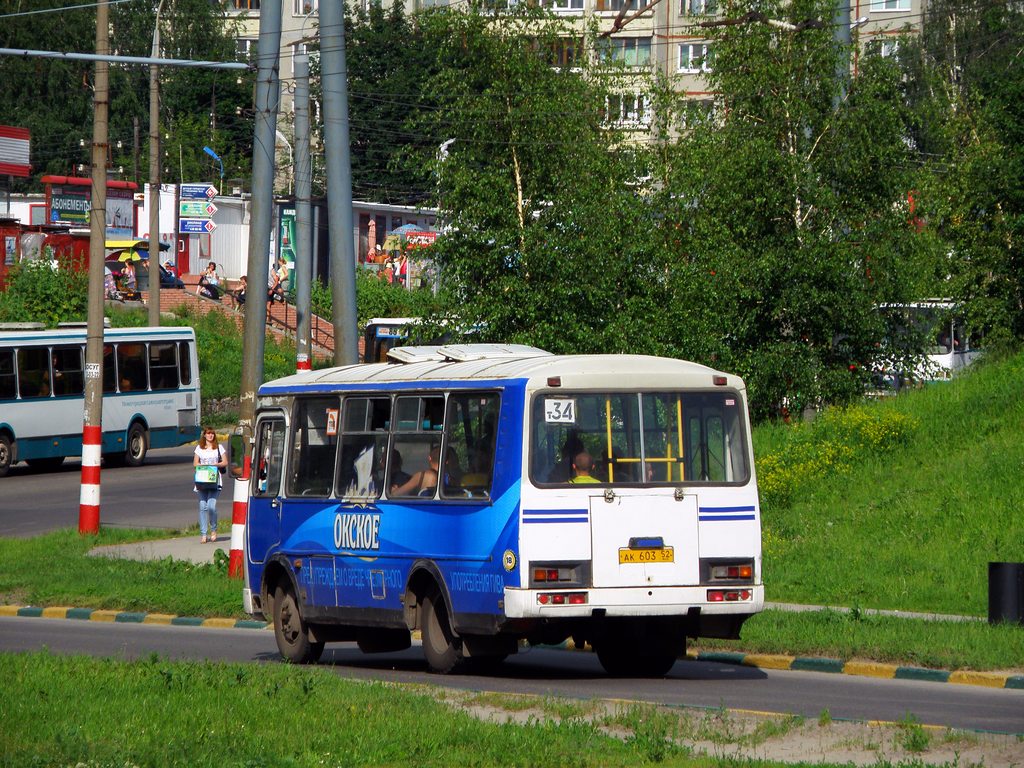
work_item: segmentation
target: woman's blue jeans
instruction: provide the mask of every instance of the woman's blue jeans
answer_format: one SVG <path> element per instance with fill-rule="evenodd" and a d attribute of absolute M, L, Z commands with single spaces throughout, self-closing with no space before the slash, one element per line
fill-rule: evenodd
<path fill-rule="evenodd" d="M 220 489 L 216 488 L 210 490 L 198 489 L 199 500 L 198 517 L 201 536 L 206 537 L 210 533 L 216 532 L 217 528 L 217 519 L 216 504 Z"/>

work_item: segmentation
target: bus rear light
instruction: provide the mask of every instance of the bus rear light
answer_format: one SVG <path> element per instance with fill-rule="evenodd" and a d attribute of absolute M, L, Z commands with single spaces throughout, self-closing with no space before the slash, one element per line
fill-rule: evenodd
<path fill-rule="evenodd" d="M 589 564 L 574 562 L 533 562 L 529 564 L 530 586 L 535 588 L 539 587 L 554 586 L 562 588 L 586 587 L 589 583 Z"/>
<path fill-rule="evenodd" d="M 571 593 L 540 593 L 537 597 L 538 603 L 542 605 L 583 605 L 588 603 L 588 596 L 586 592 L 573 592 Z"/>
<path fill-rule="evenodd" d="M 717 386 L 725 386 L 727 383 L 727 377 L 718 375 L 714 375 L 713 378 L 713 384 Z"/>
<path fill-rule="evenodd" d="M 719 565 L 711 567 L 711 576 L 713 580 L 725 580 L 748 579 L 752 578 L 753 573 L 751 564 L 731 564 L 729 565 Z"/>
<path fill-rule="evenodd" d="M 751 590 L 745 589 L 740 590 L 707 590 L 707 602 L 730 602 L 747 601 L 751 599 L 752 594 Z"/>

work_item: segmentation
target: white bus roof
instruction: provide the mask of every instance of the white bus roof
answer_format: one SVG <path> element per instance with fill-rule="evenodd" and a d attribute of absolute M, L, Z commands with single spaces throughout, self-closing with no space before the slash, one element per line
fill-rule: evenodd
<path fill-rule="evenodd" d="M 691 387 L 708 388 L 716 385 L 714 377 L 725 377 L 725 385 L 740 389 L 745 388 L 741 379 L 696 363 L 674 359 L 639 355 L 554 355 L 538 349 L 519 345 L 469 345 L 405 349 L 422 350 L 410 356 L 410 362 L 361 364 L 304 372 L 265 383 L 260 389 L 264 395 L 281 390 L 306 387 L 321 390 L 399 383 L 420 383 L 426 388 L 455 381 L 464 382 L 526 379 L 538 387 L 550 386 L 549 380 L 557 378 L 563 388 L 583 387 L 646 389 Z M 507 349 L 505 354 L 487 354 L 486 348 Z"/>

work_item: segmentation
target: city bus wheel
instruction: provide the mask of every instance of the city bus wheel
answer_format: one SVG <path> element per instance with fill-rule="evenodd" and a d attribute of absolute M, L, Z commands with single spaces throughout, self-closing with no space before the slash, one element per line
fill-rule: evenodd
<path fill-rule="evenodd" d="M 12 456 L 13 452 L 10 438 L 4 434 L 0 434 L 0 477 L 5 476 L 10 468 L 12 463 Z"/>
<path fill-rule="evenodd" d="M 324 649 L 324 642 L 310 642 L 307 627 L 301 617 L 294 592 L 289 587 L 278 587 L 275 593 L 273 612 L 275 638 L 281 655 L 290 662 L 301 664 L 314 663 L 318 661 Z"/>
<path fill-rule="evenodd" d="M 142 465 L 145 459 L 148 449 L 148 437 L 146 431 L 140 423 L 133 423 L 129 429 L 126 444 L 126 448 L 124 456 L 124 463 L 128 466 L 136 467 Z"/>
<path fill-rule="evenodd" d="M 443 597 L 436 588 L 424 596 L 421 606 L 422 616 L 421 631 L 424 654 L 431 670 L 440 674 L 447 674 L 455 670 L 463 660 L 461 642 L 452 630 L 446 605 Z"/>
<path fill-rule="evenodd" d="M 642 677 L 649 678 L 664 677 L 671 669 L 680 655 L 685 652 L 685 640 L 681 651 L 678 643 L 673 641 L 671 633 L 665 633 L 661 636 L 650 636 L 645 639 L 636 637 L 633 633 L 612 631 L 593 641 L 593 645 L 602 666 L 609 675 L 616 677 Z"/>
<path fill-rule="evenodd" d="M 61 456 L 49 457 L 26 460 L 29 466 L 36 470 L 42 471 L 55 470 L 63 464 L 65 457 Z"/>

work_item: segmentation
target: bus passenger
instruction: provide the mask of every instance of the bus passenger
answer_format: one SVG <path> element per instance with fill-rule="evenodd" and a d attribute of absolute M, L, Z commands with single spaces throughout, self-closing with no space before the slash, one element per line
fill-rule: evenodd
<path fill-rule="evenodd" d="M 586 451 L 582 451 L 573 458 L 572 468 L 575 475 L 568 481 L 572 484 L 581 484 L 598 483 L 601 481 L 591 475 L 593 464 L 592 457 Z"/>
<path fill-rule="evenodd" d="M 413 474 L 408 481 L 400 485 L 392 484 L 390 496 L 432 496 L 438 482 L 440 455 L 440 445 L 436 444 L 431 447 L 428 457 L 428 467 Z"/>

